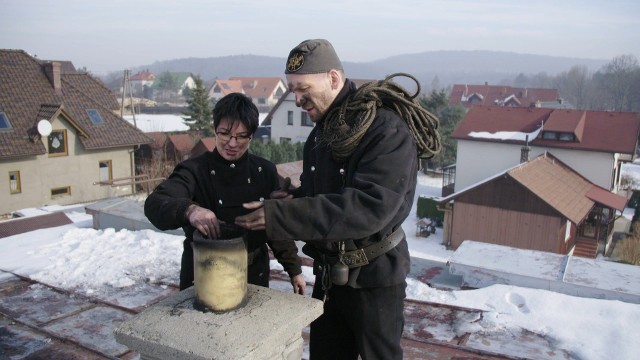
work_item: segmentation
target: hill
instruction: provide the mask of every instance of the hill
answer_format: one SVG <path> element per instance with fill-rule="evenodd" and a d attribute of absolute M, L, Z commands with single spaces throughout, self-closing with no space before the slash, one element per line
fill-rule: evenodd
<path fill-rule="evenodd" d="M 424 91 L 428 91 L 437 81 L 437 88 L 446 87 L 456 83 L 481 84 L 485 82 L 496 84 L 511 80 L 521 73 L 528 75 L 543 73 L 553 76 L 565 71 L 576 65 L 584 65 L 593 73 L 611 60 L 609 59 L 589 59 L 489 51 L 431 51 L 412 54 L 397 55 L 370 62 L 343 62 L 347 75 L 352 78 L 369 79 L 381 79 L 390 74 L 401 72 L 408 73 L 416 77 L 421 83 Z M 157 61 L 149 65 L 133 68 L 133 72 L 145 69 L 157 74 L 167 71 L 176 72 L 189 72 L 200 75 L 207 82 L 217 78 L 224 79 L 234 76 L 255 77 L 283 76 L 285 58 L 254 55 L 235 55 L 231 56 L 202 58 L 181 58 L 170 60 Z"/>

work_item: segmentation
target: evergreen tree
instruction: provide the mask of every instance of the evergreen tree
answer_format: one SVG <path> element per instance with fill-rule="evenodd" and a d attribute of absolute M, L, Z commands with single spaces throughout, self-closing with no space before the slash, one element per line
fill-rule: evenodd
<path fill-rule="evenodd" d="M 214 125 L 212 119 L 212 112 L 207 91 L 200 76 L 194 76 L 195 87 L 189 91 L 187 98 L 188 110 L 183 114 L 189 117 L 185 121 L 191 130 L 199 131 L 202 135 L 206 137 L 214 135 Z"/>
<path fill-rule="evenodd" d="M 442 88 L 440 91 L 432 90 L 431 94 L 420 99 L 423 107 L 438 117 L 439 121 L 439 126 L 438 130 L 441 137 L 442 151 L 427 162 L 430 168 L 446 166 L 455 163 L 457 150 L 455 140 L 451 139 L 451 135 L 465 114 L 465 110 L 462 106 L 458 105 L 451 107 L 449 105 L 449 96 Z"/>

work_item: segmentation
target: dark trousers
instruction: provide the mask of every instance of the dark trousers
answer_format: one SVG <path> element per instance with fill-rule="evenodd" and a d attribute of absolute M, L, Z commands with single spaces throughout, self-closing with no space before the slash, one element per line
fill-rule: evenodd
<path fill-rule="evenodd" d="M 403 313 L 406 283 L 398 285 L 380 288 L 361 288 L 357 289 L 346 286 L 333 286 L 328 293 L 324 305 L 324 313 L 310 324 L 310 360 L 332 359 L 358 359 L 358 354 L 364 360 L 382 359 L 387 360 L 396 359 L 401 360 L 403 356 L 400 341 L 404 326 L 404 317 Z M 322 299 L 324 292 L 318 277 L 316 279 L 313 292 L 313 298 Z"/>
<path fill-rule="evenodd" d="M 266 244 L 264 244 L 256 250 L 255 256 L 252 263 L 248 265 L 247 272 L 248 283 L 269 288 L 269 271 L 270 271 L 268 250 Z M 180 291 L 192 286 L 193 286 L 194 280 L 194 275 L 193 250 L 191 241 L 185 240 L 183 244 L 183 251 L 181 260 L 180 279 Z"/>

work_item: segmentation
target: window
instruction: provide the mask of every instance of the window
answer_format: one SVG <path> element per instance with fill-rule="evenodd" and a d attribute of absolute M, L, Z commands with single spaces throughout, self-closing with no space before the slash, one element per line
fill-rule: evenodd
<path fill-rule="evenodd" d="M 265 103 L 266 105 L 266 98 L 262 97 L 258 98 L 258 104 L 264 105 Z"/>
<path fill-rule="evenodd" d="M 275 97 L 279 98 L 280 97 L 283 95 L 283 91 L 282 88 L 278 88 L 275 93 Z"/>
<path fill-rule="evenodd" d="M 0 113 L 0 130 L 11 129 L 12 127 L 6 114 L 7 113 L 1 112 Z"/>
<path fill-rule="evenodd" d="M 88 109 L 86 110 L 88 115 L 94 125 L 100 125 L 104 124 L 104 122 L 99 112 L 95 109 Z"/>
<path fill-rule="evenodd" d="M 571 141 L 575 141 L 575 136 L 573 133 L 567 132 L 543 131 L 543 139 L 552 140 L 557 140 L 569 142 Z"/>
<path fill-rule="evenodd" d="M 100 182 L 107 182 L 112 180 L 112 161 L 110 160 L 99 161 L 99 178 Z"/>
<path fill-rule="evenodd" d="M 51 190 L 51 197 L 54 198 L 63 196 L 67 195 L 71 195 L 71 191 L 70 186 L 65 186 L 67 187 L 63 187 L 53 188 Z"/>
<path fill-rule="evenodd" d="M 67 146 L 67 130 L 53 130 L 48 137 L 48 142 L 49 156 L 64 156 L 68 155 Z"/>
<path fill-rule="evenodd" d="M 574 141 L 574 134 L 572 133 L 560 133 L 559 136 L 559 140 L 562 141 Z"/>
<path fill-rule="evenodd" d="M 9 173 L 10 193 L 13 194 L 21 193 L 21 187 L 20 172 L 18 171 L 10 171 Z"/>
<path fill-rule="evenodd" d="M 288 111 L 287 116 L 288 116 L 287 121 L 287 125 L 293 125 L 293 111 Z"/>
<path fill-rule="evenodd" d="M 304 126 L 313 126 L 313 122 L 311 121 L 307 112 L 302 112 L 301 115 L 301 125 Z"/>

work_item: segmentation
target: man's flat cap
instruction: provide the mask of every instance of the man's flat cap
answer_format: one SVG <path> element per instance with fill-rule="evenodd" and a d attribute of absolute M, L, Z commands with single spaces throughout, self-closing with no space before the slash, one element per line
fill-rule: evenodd
<path fill-rule="evenodd" d="M 312 39 L 304 41 L 292 49 L 287 59 L 286 65 L 285 74 L 305 74 L 322 73 L 327 72 L 333 69 L 343 70 L 342 64 L 330 42 L 324 39 Z"/>

